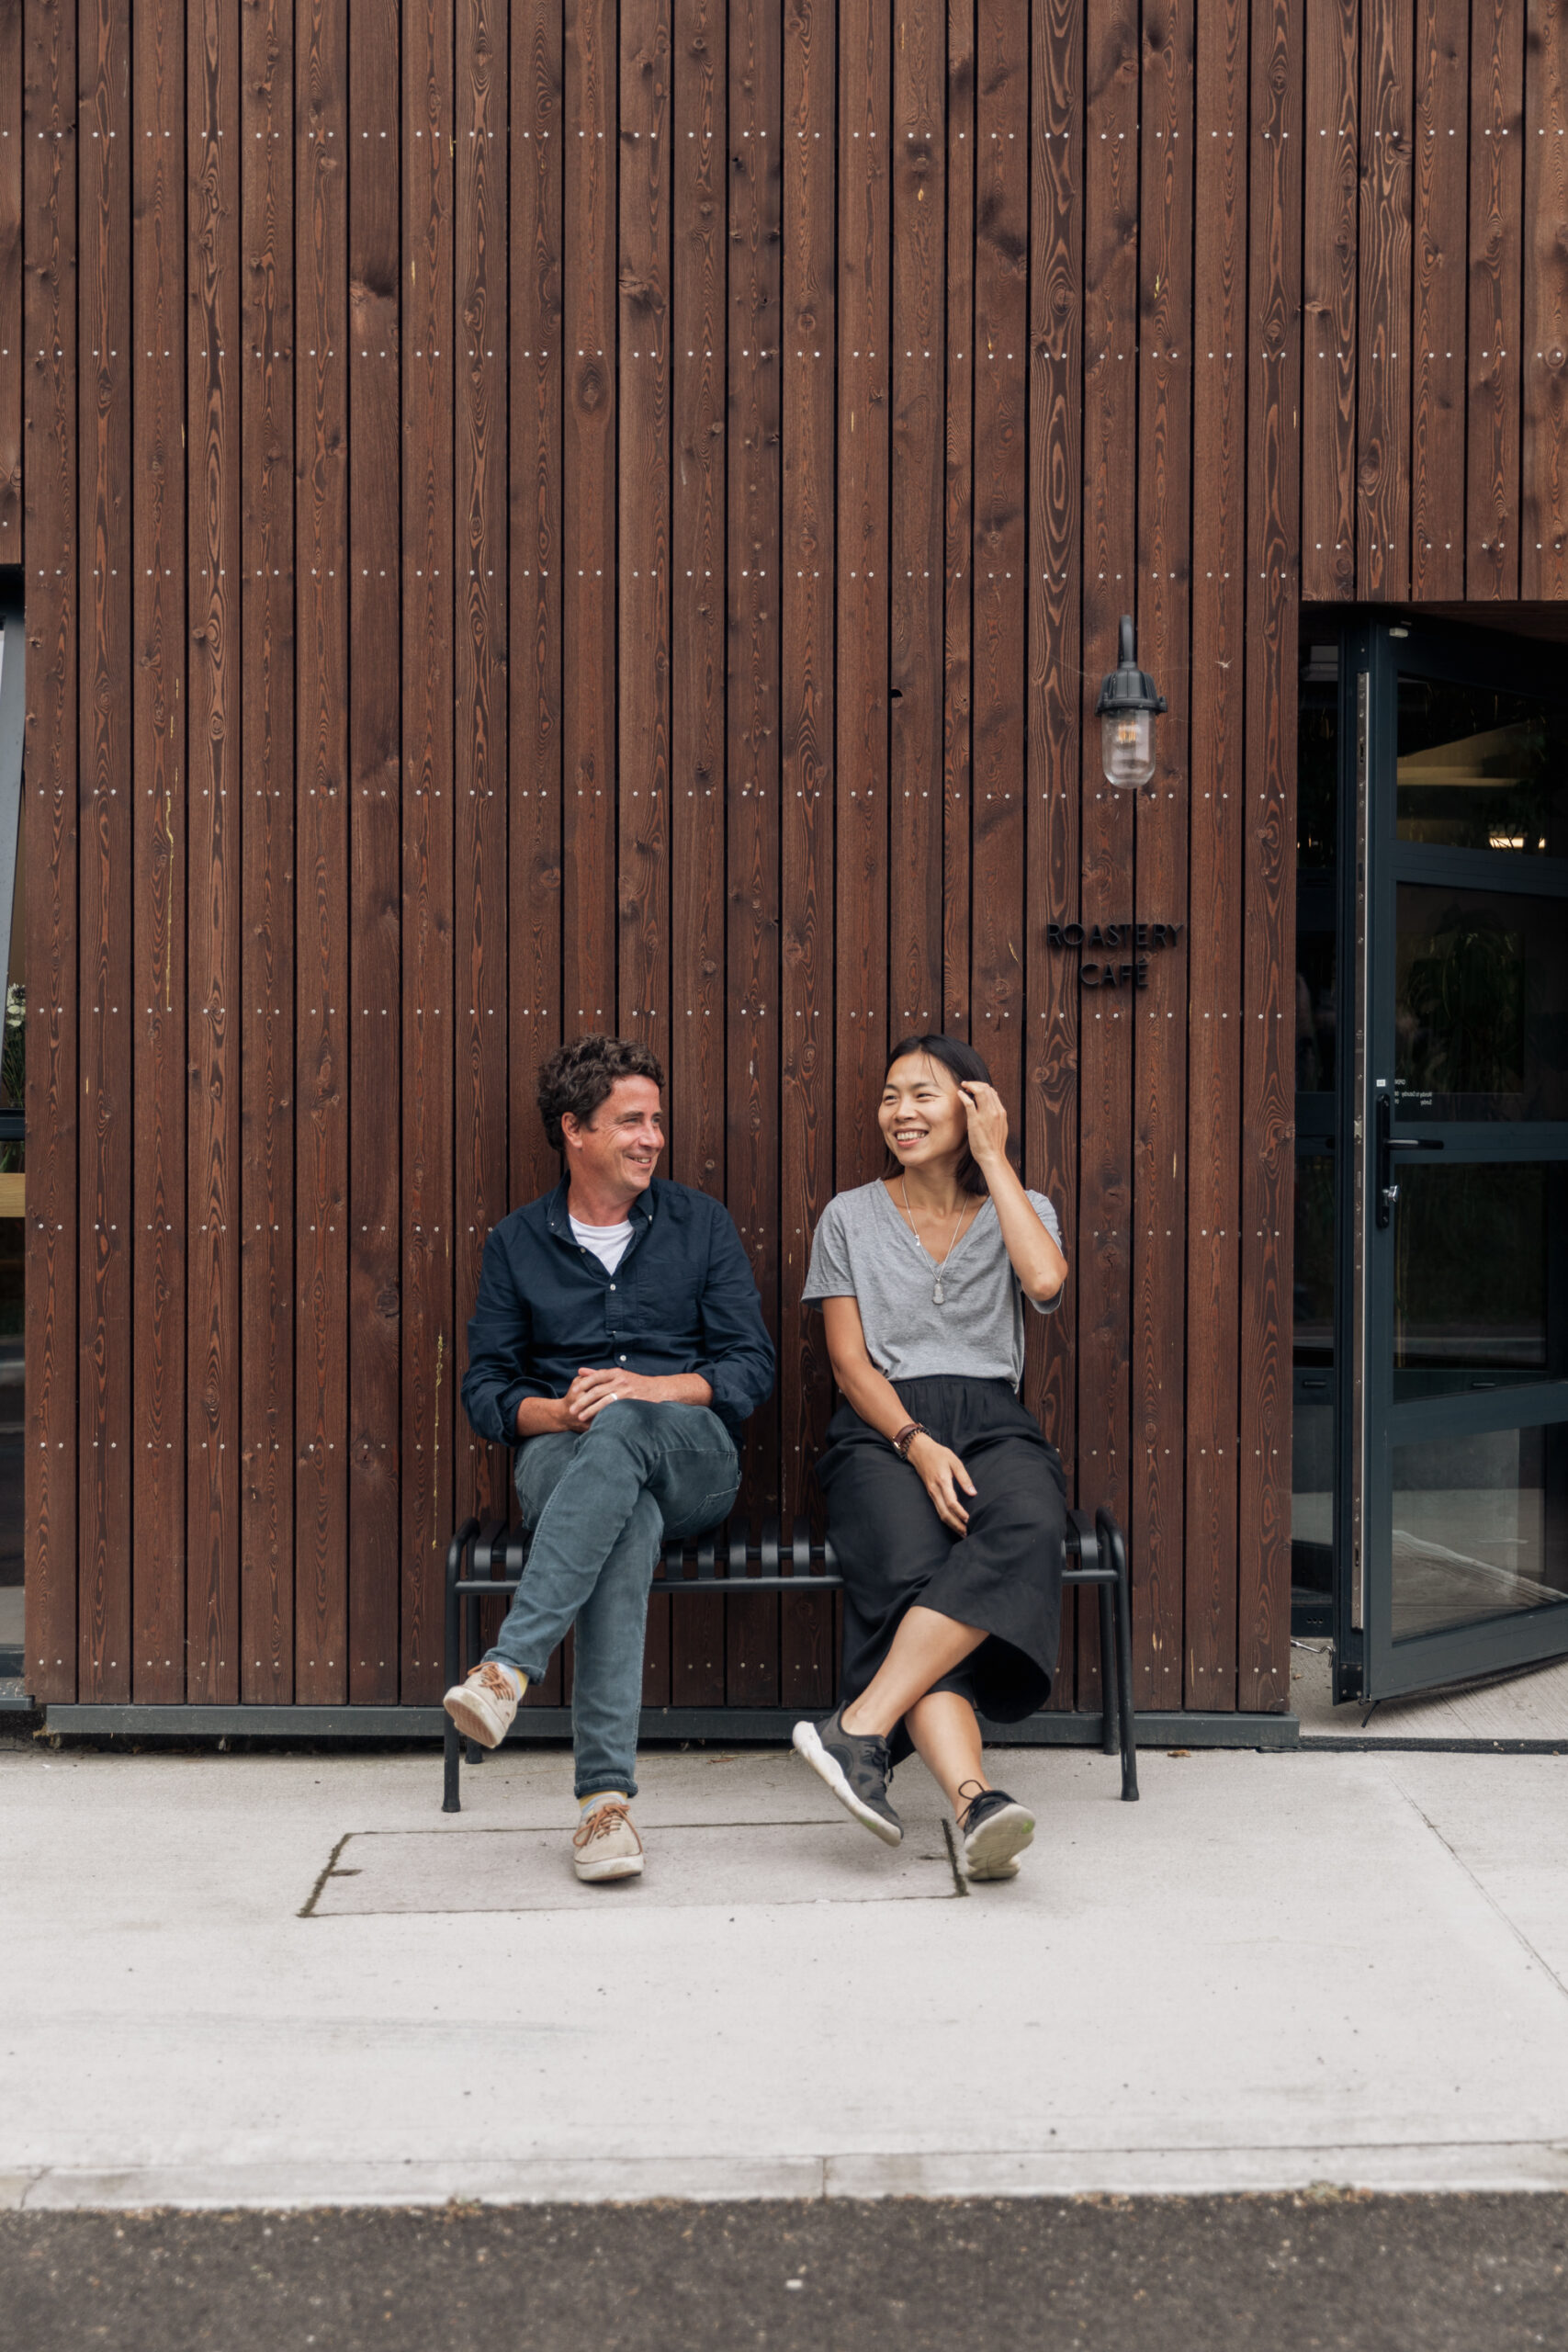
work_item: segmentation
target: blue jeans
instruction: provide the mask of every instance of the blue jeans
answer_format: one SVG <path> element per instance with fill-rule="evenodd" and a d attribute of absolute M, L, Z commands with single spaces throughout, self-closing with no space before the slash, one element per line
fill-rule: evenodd
<path fill-rule="evenodd" d="M 738 1452 L 723 1423 L 708 1408 L 625 1400 L 604 1407 L 583 1434 L 550 1433 L 525 1440 L 516 1454 L 514 1479 L 524 1522 L 534 1532 L 527 1566 L 490 1658 L 512 1665 L 536 1684 L 570 1626 L 577 1629 L 572 1706 L 577 1796 L 612 1788 L 634 1794 L 649 1591 L 664 1537 L 701 1533 L 726 1517 L 739 1489 Z"/>

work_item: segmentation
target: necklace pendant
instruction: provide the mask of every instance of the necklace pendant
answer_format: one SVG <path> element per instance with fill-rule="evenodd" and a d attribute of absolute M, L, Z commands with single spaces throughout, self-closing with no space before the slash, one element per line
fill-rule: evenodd
<path fill-rule="evenodd" d="M 942 1283 L 939 1276 L 933 1287 L 933 1303 L 940 1305 L 944 1304 L 944 1295 Z"/>

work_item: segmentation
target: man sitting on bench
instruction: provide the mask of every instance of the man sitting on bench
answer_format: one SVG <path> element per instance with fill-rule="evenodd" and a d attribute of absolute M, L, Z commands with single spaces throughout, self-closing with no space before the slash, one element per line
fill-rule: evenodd
<path fill-rule="evenodd" d="M 493 1749 L 507 1734 L 527 1684 L 537 1681 L 569 1627 L 577 1626 L 572 1705 L 579 1824 L 573 1845 L 576 1876 L 592 1882 L 640 1875 L 644 1850 L 631 1818 L 649 1591 L 664 1536 L 694 1536 L 725 1519 L 739 1487 L 739 1438 L 746 1419 L 772 1394 L 775 1360 L 749 1262 L 728 1212 L 711 1196 L 653 1174 L 663 1144 L 660 1062 L 638 1044 L 592 1034 L 560 1047 L 539 1070 L 536 1099 L 549 1141 L 563 1156 L 566 1174 L 558 1188 L 505 1216 L 486 1240 L 461 1396 L 479 1436 L 517 1449 L 514 1476 L 523 1521 L 533 1532 L 528 1564 L 495 1645 L 444 1702 L 463 1736 Z"/>

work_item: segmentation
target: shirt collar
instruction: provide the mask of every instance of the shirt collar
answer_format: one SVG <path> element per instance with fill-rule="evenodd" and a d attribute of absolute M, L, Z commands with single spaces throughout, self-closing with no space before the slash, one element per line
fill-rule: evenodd
<path fill-rule="evenodd" d="M 569 1206 L 570 1177 L 564 1174 L 550 1198 L 547 1213 L 547 1225 L 551 1232 L 564 1238 L 570 1239 L 570 1225 Z M 635 1223 L 650 1224 L 655 1215 L 653 1197 L 657 1178 L 627 1205 L 627 1218 Z"/>

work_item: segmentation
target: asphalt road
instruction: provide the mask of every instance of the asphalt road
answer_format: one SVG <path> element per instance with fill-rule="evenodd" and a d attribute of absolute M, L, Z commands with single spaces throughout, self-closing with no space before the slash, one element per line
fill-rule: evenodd
<path fill-rule="evenodd" d="M 1568 2197 L 1387 2198 L 1328 2190 L 1288 2197 L 1045 2200 L 823 2202 L 268 2212 L 0 2214 L 0 2338 L 21 2352 L 75 2352 L 103 2343 L 120 2352 L 962 2352 L 962 2347 L 1045 2347 L 1054 2352 L 1484 2352 L 1568 2351 Z"/>

